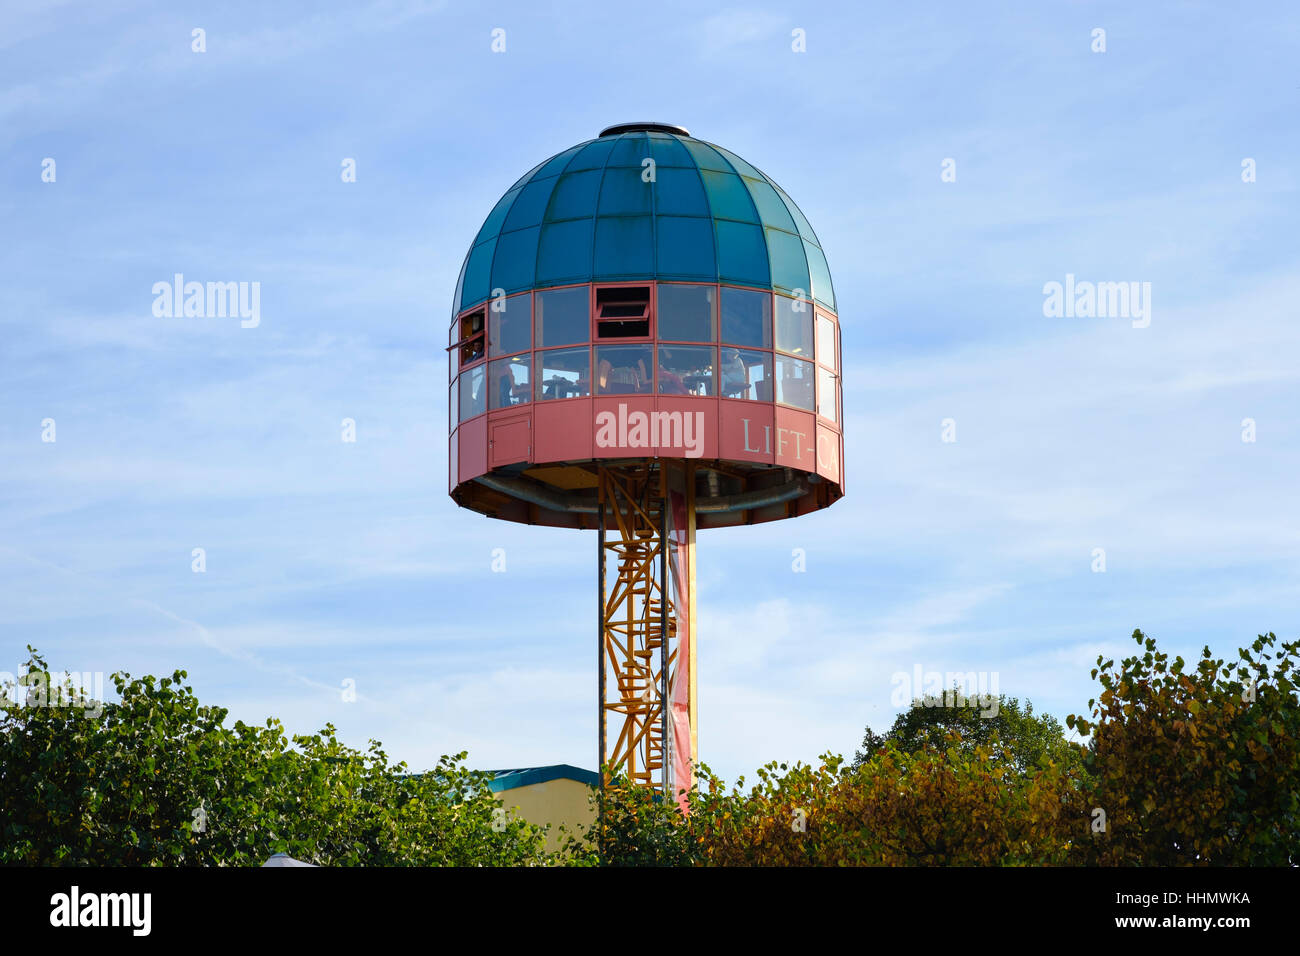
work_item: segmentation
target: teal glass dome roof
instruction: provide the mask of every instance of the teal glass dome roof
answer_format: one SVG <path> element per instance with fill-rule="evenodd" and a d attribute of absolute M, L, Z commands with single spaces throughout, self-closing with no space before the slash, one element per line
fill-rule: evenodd
<path fill-rule="evenodd" d="M 555 155 L 524 175 L 496 204 L 479 231 L 463 265 L 454 298 L 456 314 L 486 300 L 499 288 L 508 294 L 540 288 L 581 283 L 644 280 L 721 282 L 804 295 L 837 312 L 828 265 L 813 228 L 788 195 L 763 173 L 730 151 L 687 135 L 683 129 L 656 124 L 627 124 Z M 653 158 L 653 182 L 642 178 Z"/>

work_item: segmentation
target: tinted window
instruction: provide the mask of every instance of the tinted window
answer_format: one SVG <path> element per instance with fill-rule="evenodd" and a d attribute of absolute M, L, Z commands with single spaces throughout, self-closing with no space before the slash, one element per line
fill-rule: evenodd
<path fill-rule="evenodd" d="M 797 354 L 806 358 L 812 358 L 813 332 L 813 311 L 810 303 L 776 295 L 775 342 L 777 349 Z"/>
<path fill-rule="evenodd" d="M 531 295 L 525 294 L 493 302 L 489 310 L 489 356 L 496 356 L 529 350 L 531 343 Z M 501 305 L 502 311 L 495 311 Z"/>
<path fill-rule="evenodd" d="M 716 287 L 712 286 L 697 285 L 659 284 L 658 289 L 658 327 L 657 337 L 661 340 L 703 342 L 715 341 L 714 324 Z"/>
<path fill-rule="evenodd" d="M 590 395 L 589 348 L 571 349 L 561 349 L 535 353 L 535 393 L 537 401 Z"/>
<path fill-rule="evenodd" d="M 723 343 L 764 348 L 771 348 L 771 305 L 772 297 L 769 293 L 723 287 L 721 291 L 721 339 Z"/>
<path fill-rule="evenodd" d="M 589 287 L 582 286 L 562 289 L 537 292 L 535 307 L 536 313 L 537 345 L 542 346 L 561 345 L 588 341 L 590 332 L 589 303 Z"/>

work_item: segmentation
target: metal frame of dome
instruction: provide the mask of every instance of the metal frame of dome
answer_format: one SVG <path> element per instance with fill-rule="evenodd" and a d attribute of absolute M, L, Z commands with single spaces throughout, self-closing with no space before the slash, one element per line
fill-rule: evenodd
<path fill-rule="evenodd" d="M 752 165 L 722 147 L 691 137 L 670 124 L 632 123 L 615 126 L 540 163 L 508 190 L 484 221 L 462 265 L 453 301 L 456 314 L 489 298 L 497 288 L 507 293 L 583 282 L 652 279 L 717 282 L 763 288 L 812 299 L 832 311 L 837 310 L 831 276 L 821 244 L 805 216 L 780 186 Z"/>

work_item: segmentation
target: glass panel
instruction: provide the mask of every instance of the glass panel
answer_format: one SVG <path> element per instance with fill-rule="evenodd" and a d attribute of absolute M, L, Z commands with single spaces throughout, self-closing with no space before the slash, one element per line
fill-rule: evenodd
<path fill-rule="evenodd" d="M 765 286 L 769 284 L 768 252 L 762 230 L 759 226 L 727 221 L 716 221 L 715 225 L 717 236 L 718 262 L 718 273 L 720 278 L 742 284 Z"/>
<path fill-rule="evenodd" d="M 655 160 L 658 167 L 670 166 L 675 167 L 689 167 L 694 168 L 695 164 L 687 151 L 676 138 L 667 134 L 651 133 L 649 136 L 652 156 Z"/>
<path fill-rule="evenodd" d="M 797 293 L 802 296 L 811 296 L 811 286 L 803 242 L 798 237 L 777 229 L 767 228 L 765 232 L 771 263 L 771 282 L 773 286 Z"/>
<path fill-rule="evenodd" d="M 765 348 L 771 348 L 771 319 L 772 297 L 770 293 L 721 287 L 721 340 L 725 343 Z"/>
<path fill-rule="evenodd" d="M 592 141 L 576 154 L 565 171 L 570 172 L 586 169 L 599 169 L 603 167 L 615 141 L 613 137 L 606 137 Z"/>
<path fill-rule="evenodd" d="M 493 357 L 528 350 L 531 346 L 531 294 L 524 294 L 493 302 L 489 310 L 489 356 Z M 502 306 L 501 311 L 497 311 L 498 306 Z"/>
<path fill-rule="evenodd" d="M 600 190 L 599 211 L 600 216 L 619 215 L 640 215 L 649 213 L 652 209 L 650 205 L 652 184 L 642 180 L 642 170 L 635 168 L 609 168 L 604 171 L 604 175 Z"/>
<path fill-rule="evenodd" d="M 661 394 L 715 396 L 715 367 L 716 350 L 710 346 L 659 346 L 658 351 L 658 389 Z"/>
<path fill-rule="evenodd" d="M 694 168 L 688 169 L 663 168 L 656 170 L 656 182 L 654 188 L 656 211 L 659 215 L 676 215 L 706 217 L 710 216 L 710 209 L 699 173 Z"/>
<path fill-rule="evenodd" d="M 835 330 L 834 323 L 828 317 L 818 314 L 816 318 L 817 341 L 816 346 L 816 357 L 819 363 L 833 370 L 838 370 L 835 342 Z"/>
<path fill-rule="evenodd" d="M 731 166 L 712 147 L 702 142 L 692 139 L 685 139 L 680 141 L 686 147 L 701 169 L 714 170 L 725 172 L 731 172 Z"/>
<path fill-rule="evenodd" d="M 746 179 L 745 183 L 757 208 L 763 224 L 780 228 L 792 233 L 796 232 L 796 226 L 785 205 L 769 183 Z"/>
<path fill-rule="evenodd" d="M 812 286 L 812 294 L 818 300 L 834 310 L 835 303 L 831 279 L 824 255 L 820 248 L 810 243 L 805 241 L 804 247 L 810 272 L 810 279 Z"/>
<path fill-rule="evenodd" d="M 449 388 L 449 431 L 454 431 L 459 421 L 458 415 L 459 409 L 459 387 L 457 382 L 453 380 Z"/>
<path fill-rule="evenodd" d="M 772 378 L 773 357 L 771 353 L 733 349 L 724 346 L 721 350 L 720 375 L 720 392 L 723 397 L 751 400 L 773 401 Z"/>
<path fill-rule="evenodd" d="M 539 246 L 537 269 L 537 282 L 562 280 L 589 279 L 591 274 L 593 225 L 592 220 L 584 219 L 551 224 L 543 226 Z"/>
<path fill-rule="evenodd" d="M 589 349 L 583 348 L 553 350 L 535 353 L 536 389 L 536 401 L 590 395 Z"/>
<path fill-rule="evenodd" d="M 644 393 L 651 393 L 652 368 L 651 345 L 634 345 L 630 346 L 597 346 L 596 351 L 596 395 Z"/>
<path fill-rule="evenodd" d="M 525 354 L 506 359 L 495 360 L 489 363 L 490 397 L 490 408 L 495 409 L 508 407 L 531 401 L 531 391 L 529 383 L 530 356 Z"/>
<path fill-rule="evenodd" d="M 541 291 L 536 294 L 536 340 L 539 346 L 561 345 L 590 341 L 589 290 L 587 286 Z"/>
<path fill-rule="evenodd" d="M 742 158 L 722 147 L 714 145 L 714 149 L 726 159 L 740 175 L 757 180 L 765 180 L 766 178 L 762 173 Z"/>
<path fill-rule="evenodd" d="M 597 218 L 594 272 L 595 277 L 618 278 L 652 275 L 654 266 L 653 259 L 654 246 L 650 218 L 646 217 L 631 218 Z M 642 183 L 641 189 L 648 188 Z"/>
<path fill-rule="evenodd" d="M 460 421 L 463 422 L 486 411 L 486 368 L 483 364 L 462 372 L 460 376 L 460 388 L 459 401 Z"/>
<path fill-rule="evenodd" d="M 555 177 L 543 180 L 531 182 L 523 188 L 507 216 L 503 228 L 505 232 L 540 224 L 552 192 L 557 182 Z"/>
<path fill-rule="evenodd" d="M 539 180 L 559 174 L 582 147 L 578 145 L 570 148 L 552 158 L 536 171 L 534 178 Z"/>
<path fill-rule="evenodd" d="M 535 227 L 500 235 L 492 269 L 491 290 L 501 289 L 508 293 L 532 286 L 534 282 L 534 276 L 539 228 Z"/>
<path fill-rule="evenodd" d="M 798 226 L 801 236 L 815 244 L 820 245 L 812 228 L 797 206 L 783 190 L 776 184 L 772 183 L 778 194 L 782 198 Z"/>
<path fill-rule="evenodd" d="M 589 218 L 595 216 L 597 193 L 601 178 L 601 170 L 591 170 L 577 173 L 566 174 L 559 179 L 558 184 L 550 199 L 546 219 L 551 220 L 559 220 L 584 217 Z"/>
<path fill-rule="evenodd" d="M 775 367 L 776 401 L 810 411 L 814 410 L 813 363 L 776 354 L 775 358 Z"/>
<path fill-rule="evenodd" d="M 715 304 L 716 287 L 708 285 L 659 284 L 658 290 L 657 335 L 658 340 L 701 342 L 716 341 L 714 317 L 716 312 Z"/>
<path fill-rule="evenodd" d="M 658 264 L 659 275 L 688 278 L 715 278 L 717 274 L 715 266 L 713 228 L 710 219 L 679 218 L 659 216 L 656 221 Z"/>
<path fill-rule="evenodd" d="M 747 189 L 739 176 L 704 170 L 701 174 L 714 217 L 749 222 L 757 222 L 757 217 L 754 206 Z"/>
<path fill-rule="evenodd" d="M 651 157 L 649 142 L 643 132 L 622 134 L 619 138 L 617 143 L 611 153 L 607 166 L 612 167 L 637 167 L 639 172 L 643 160 Z"/>
<path fill-rule="evenodd" d="M 485 221 L 475 241 L 480 242 L 496 235 L 500 230 L 501 226 L 515 199 L 521 190 L 513 189 L 500 199 Z"/>
<path fill-rule="evenodd" d="M 837 421 L 836 409 L 837 403 L 837 375 L 823 368 L 818 368 L 818 413 L 831 421 Z"/>
<path fill-rule="evenodd" d="M 776 301 L 775 342 L 777 349 L 811 358 L 813 353 L 813 311 L 810 304 L 802 300 L 791 299 L 777 294 Z"/>
<path fill-rule="evenodd" d="M 495 247 L 495 237 L 474 247 L 466 265 L 461 305 L 462 308 L 476 304 L 489 296 L 490 288 L 488 283 L 490 267 Z"/>

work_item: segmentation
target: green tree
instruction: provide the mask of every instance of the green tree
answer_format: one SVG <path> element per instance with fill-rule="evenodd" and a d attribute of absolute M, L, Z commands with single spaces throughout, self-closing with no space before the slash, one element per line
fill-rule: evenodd
<path fill-rule="evenodd" d="M 1207 646 L 1193 669 L 1157 649 L 1155 640 L 1137 630 L 1132 635 L 1141 652 L 1119 663 L 1099 657 L 1092 675 L 1103 686 L 1087 717 L 1069 716 L 1067 724 L 1092 737 L 1087 755 L 1086 800 L 1092 822 L 1090 839 L 1079 841 L 1080 860 L 1108 865 L 1300 865 L 1300 702 L 1297 698 L 1296 672 L 1300 641 L 1280 642 L 1271 631 L 1238 652 L 1238 661 L 1215 659 Z"/>
<path fill-rule="evenodd" d="M 943 749 L 955 745 L 963 755 L 971 758 L 980 747 L 989 751 L 989 758 L 1022 776 L 1052 761 L 1069 771 L 1080 766 L 1082 756 L 1079 746 L 1065 738 L 1063 726 L 1052 715 L 1034 713 L 1032 702 L 1026 701 L 1022 708 L 1018 699 L 1000 695 L 995 706 L 976 706 L 973 698 L 964 706 L 953 706 L 954 701 L 961 701 L 959 684 L 946 695 L 927 695 L 913 700 L 911 706 L 896 717 L 891 727 L 882 735 L 867 726 L 861 747 L 855 755 L 854 766 L 861 767 L 890 743 L 903 753 L 916 754 L 928 746 Z M 948 739 L 954 735 L 960 736 L 955 744 Z"/>
<path fill-rule="evenodd" d="M 545 863 L 543 830 L 505 814 L 489 788 L 490 775 L 464 768 L 465 753 L 443 757 L 432 772 L 410 775 L 404 763 L 392 764 L 376 741 L 363 753 L 340 743 L 331 724 L 316 734 L 287 737 L 279 721 L 225 726 L 226 709 L 199 704 L 181 670 L 165 678 L 113 675 L 119 702 L 89 708 L 70 701 L 40 656 L 29 646 L 30 659 L 20 687 L 8 687 L 0 701 L 0 864 L 50 865 L 256 865 L 277 851 L 325 865 L 500 865 Z"/>

